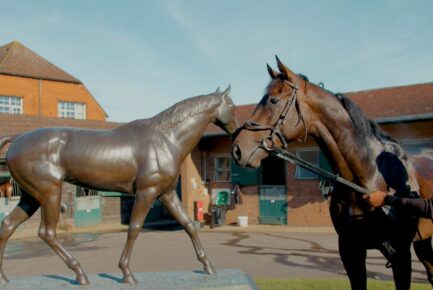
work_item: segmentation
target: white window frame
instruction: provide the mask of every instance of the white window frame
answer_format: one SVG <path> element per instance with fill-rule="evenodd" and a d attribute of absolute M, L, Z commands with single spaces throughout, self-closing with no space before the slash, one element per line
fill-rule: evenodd
<path fill-rule="evenodd" d="M 0 95 L 0 109 L 1 107 L 0 113 L 13 114 L 23 114 L 23 98 L 18 96 L 14 96 Z M 5 110 L 2 109 L 4 108 Z"/>
<path fill-rule="evenodd" d="M 305 169 L 298 165 L 296 165 L 295 172 L 295 179 L 304 180 L 314 180 L 319 178 L 318 174 L 311 172 L 306 169 Z M 304 148 L 302 149 L 297 149 L 296 152 L 296 156 L 301 158 L 304 159 L 301 155 L 302 153 L 311 152 L 317 153 L 317 163 L 308 161 L 309 162 L 316 166 L 319 166 L 320 154 L 320 150 L 317 148 Z M 306 176 L 303 174 L 307 173 L 308 172 Z"/>
<path fill-rule="evenodd" d="M 213 174 L 214 176 L 213 181 L 216 182 L 224 182 L 231 183 L 232 179 L 232 175 L 231 162 L 232 162 L 231 157 L 230 155 L 215 155 L 213 156 L 214 166 Z M 228 168 L 222 168 L 224 167 L 218 168 L 217 165 L 217 159 L 219 159 L 220 158 L 227 158 L 228 160 Z M 220 180 L 219 181 L 217 172 L 228 172 L 228 180 Z"/>
<path fill-rule="evenodd" d="M 67 118 L 80 119 L 84 120 L 87 119 L 86 112 L 86 103 L 76 102 L 62 101 L 58 101 L 58 117 L 61 118 Z"/>

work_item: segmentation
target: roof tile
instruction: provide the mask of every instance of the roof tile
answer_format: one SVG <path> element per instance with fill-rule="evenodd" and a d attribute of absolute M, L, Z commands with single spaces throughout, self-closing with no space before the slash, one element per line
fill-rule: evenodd
<path fill-rule="evenodd" d="M 81 84 L 81 81 L 72 76 L 40 56 L 17 41 L 12 42 L 0 47 L 0 74 L 4 74 L 9 75 L 40 79 L 58 81 Z"/>

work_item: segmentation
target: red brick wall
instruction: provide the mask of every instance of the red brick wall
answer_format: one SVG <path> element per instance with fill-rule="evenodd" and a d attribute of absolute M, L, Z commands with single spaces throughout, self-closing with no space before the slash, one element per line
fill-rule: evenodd
<path fill-rule="evenodd" d="M 23 97 L 23 114 L 27 115 L 38 116 L 38 115 L 50 117 L 58 117 L 58 101 L 86 103 L 86 118 L 89 120 L 105 120 L 107 116 L 103 109 L 93 97 L 84 85 L 80 84 L 67 83 L 54 81 L 42 80 L 4 75 L 0 75 L 0 95 Z"/>
<path fill-rule="evenodd" d="M 322 194 L 318 188 L 318 179 L 308 180 L 300 180 L 295 178 L 295 170 L 296 166 L 292 164 L 288 164 L 287 169 L 287 177 L 286 181 L 288 202 L 288 225 L 328 226 L 332 224 L 329 214 L 328 203 L 322 196 Z"/>
<path fill-rule="evenodd" d="M 101 203 L 102 211 L 102 222 L 105 223 L 113 223 L 117 224 L 120 223 L 121 218 L 120 217 L 121 214 L 120 197 L 102 197 Z"/>
<path fill-rule="evenodd" d="M 418 122 L 399 124 L 394 124 L 382 125 L 381 128 L 388 133 L 394 138 L 399 140 L 424 139 L 429 139 L 429 140 L 433 139 L 433 121 L 428 121 L 424 122 Z"/>
<path fill-rule="evenodd" d="M 248 223 L 252 225 L 259 224 L 259 196 L 258 192 L 259 190 L 258 186 L 247 186 L 241 187 L 242 195 L 242 199 L 243 203 L 236 205 L 233 210 L 228 210 L 226 214 L 226 224 L 237 224 L 237 216 L 248 216 Z"/>

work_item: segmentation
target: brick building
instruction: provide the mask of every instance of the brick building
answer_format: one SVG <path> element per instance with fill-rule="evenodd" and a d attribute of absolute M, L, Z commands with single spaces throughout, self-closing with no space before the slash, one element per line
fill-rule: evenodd
<path fill-rule="evenodd" d="M 194 214 L 193 201 L 203 200 L 205 213 L 215 203 L 223 203 L 230 199 L 226 197 L 236 182 L 241 185 L 243 205 L 229 206 L 226 215 L 226 223 L 235 223 L 238 216 L 249 216 L 249 224 L 284 224 L 298 226 L 306 226 L 331 225 L 327 203 L 318 187 L 319 180 L 318 176 L 294 165 L 272 158 L 265 159 L 260 170 L 244 169 L 237 167 L 233 162 L 230 155 L 231 141 L 225 133 L 214 126 L 210 126 L 196 149 L 192 153 L 183 166 L 182 175 L 183 192 L 188 192 L 186 206 L 190 215 Z M 405 150 L 416 153 L 423 148 L 432 148 L 433 136 L 433 83 L 377 89 L 347 93 L 347 96 L 361 108 L 368 118 L 375 120 L 382 129 L 398 140 Z M 289 151 L 321 167 L 326 167 L 325 159 L 313 140 L 308 139 L 305 143 L 293 143 L 289 145 Z M 236 113 L 240 122 L 246 121 L 256 105 L 238 106 Z"/>
<path fill-rule="evenodd" d="M 0 47 L 0 136 L 15 135 L 38 128 L 47 127 L 70 127 L 100 129 L 108 129 L 118 127 L 119 123 L 106 122 L 107 114 L 81 81 L 56 66 L 18 42 L 15 41 Z M 99 223 L 102 219 L 120 221 L 120 203 L 119 198 L 104 198 L 98 193 L 64 183 L 62 201 L 67 205 L 67 210 L 62 219 L 63 226 L 84 225 L 91 223 Z M 0 153 L 0 220 L 12 210 L 19 201 L 19 189 L 15 186 L 11 197 L 5 198 L 7 190 L 11 188 L 10 175 L 4 163 L 4 159 L 8 146 L 4 147 Z M 39 223 L 39 218 L 31 218 L 32 222 Z M 30 223 L 25 226 L 35 227 Z"/>
<path fill-rule="evenodd" d="M 103 109 L 81 81 L 67 73 L 18 42 L 14 41 L 0 47 L 0 113 L 21 114 L 26 115 L 94 120 L 98 120 L 102 121 L 106 120 L 107 115 Z"/>

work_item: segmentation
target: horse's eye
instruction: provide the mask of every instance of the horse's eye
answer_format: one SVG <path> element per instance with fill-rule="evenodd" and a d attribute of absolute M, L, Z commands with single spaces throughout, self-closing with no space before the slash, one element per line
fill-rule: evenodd
<path fill-rule="evenodd" d="M 270 101 L 271 104 L 277 104 L 279 101 L 279 99 L 273 98 L 271 98 Z"/>

